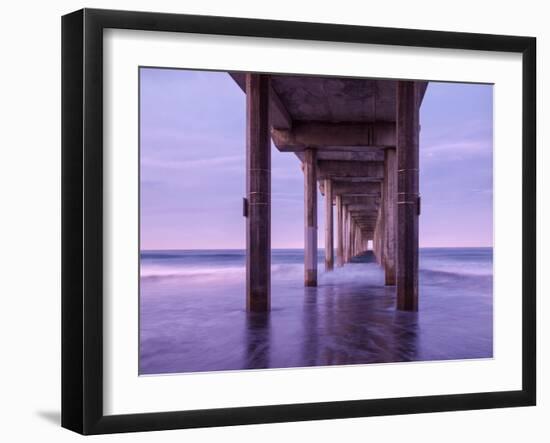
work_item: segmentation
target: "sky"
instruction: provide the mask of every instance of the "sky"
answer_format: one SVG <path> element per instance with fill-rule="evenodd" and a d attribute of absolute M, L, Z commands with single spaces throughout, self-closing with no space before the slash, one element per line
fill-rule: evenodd
<path fill-rule="evenodd" d="M 141 249 L 240 249 L 245 247 L 245 220 L 242 215 L 242 199 L 245 194 L 245 95 L 227 73 L 150 68 L 140 68 L 140 173 Z M 488 85 L 430 82 L 420 110 L 420 191 L 422 198 L 419 238 L 421 247 L 461 247 L 492 246 L 493 136 L 493 87 Z M 298 158 L 293 153 L 281 153 L 272 145 L 272 248 L 303 248 L 304 222 L 303 175 Z M 323 197 L 318 193 L 318 217 L 319 247 L 323 248 L 324 234 Z"/>

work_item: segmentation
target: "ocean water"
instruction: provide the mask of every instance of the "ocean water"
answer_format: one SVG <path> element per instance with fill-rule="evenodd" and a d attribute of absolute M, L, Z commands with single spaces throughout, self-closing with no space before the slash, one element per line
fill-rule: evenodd
<path fill-rule="evenodd" d="M 440 360 L 483 358 L 491 358 L 493 350 L 492 248 L 429 248 L 420 250 L 419 295 L 419 313 L 403 312 L 395 310 L 395 287 L 385 287 L 383 271 L 375 262 L 372 253 L 368 253 L 329 273 L 323 271 L 323 250 L 319 251 L 319 284 L 317 288 L 304 288 L 303 283 L 303 250 L 272 250 L 271 314 L 248 314 L 245 309 L 245 256 L 243 250 L 141 251 L 140 308 L 140 375 L 211 371 Z"/>

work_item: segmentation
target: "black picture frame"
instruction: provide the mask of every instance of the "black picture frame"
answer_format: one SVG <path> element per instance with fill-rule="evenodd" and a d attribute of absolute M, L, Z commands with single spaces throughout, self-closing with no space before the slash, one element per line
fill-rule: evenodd
<path fill-rule="evenodd" d="M 94 434 L 341 418 L 535 405 L 536 401 L 536 38 L 525 37 L 356 26 L 142 12 L 83 9 L 64 16 L 62 20 L 62 426 L 83 434 Z M 522 55 L 523 72 L 522 123 L 523 182 L 522 348 L 522 389 L 515 391 L 466 393 L 462 394 L 261 406 L 121 415 L 104 415 L 103 410 L 102 276 L 103 262 L 103 165 L 103 97 L 102 81 L 103 69 L 103 30 L 108 28 L 292 39 L 438 48 L 447 48 L 518 53 Z"/>

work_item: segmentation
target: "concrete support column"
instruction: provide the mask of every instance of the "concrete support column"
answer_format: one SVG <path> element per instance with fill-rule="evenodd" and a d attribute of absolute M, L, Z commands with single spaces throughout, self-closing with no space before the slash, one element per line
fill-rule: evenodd
<path fill-rule="evenodd" d="M 397 88 L 397 308 L 401 310 L 418 311 L 418 239 L 419 191 L 419 115 L 415 83 L 411 81 L 399 81 Z"/>
<path fill-rule="evenodd" d="M 270 228 L 271 178 L 271 153 L 269 123 L 269 99 L 270 79 L 268 75 L 252 74 L 246 74 L 246 190 L 247 200 L 246 239 L 246 278 L 247 310 L 257 312 L 270 311 L 270 259 L 271 255 L 270 244 L 271 233 Z"/>
<path fill-rule="evenodd" d="M 355 223 L 353 225 L 353 246 L 352 255 L 353 257 L 357 256 L 357 227 Z"/>
<path fill-rule="evenodd" d="M 373 234 L 373 252 L 376 260 L 378 260 L 378 253 L 377 249 L 378 241 L 376 227 Z"/>
<path fill-rule="evenodd" d="M 343 264 L 347 263 L 347 256 L 348 236 L 348 214 L 347 210 L 346 205 L 342 205 L 343 233 Z"/>
<path fill-rule="evenodd" d="M 380 228 L 380 265 L 385 268 L 385 254 L 386 232 L 386 226 L 385 213 L 386 215 L 385 207 L 386 201 L 385 190 L 382 182 L 381 187 L 381 200 L 379 210 Z"/>
<path fill-rule="evenodd" d="M 384 218 L 384 195 L 382 194 L 381 202 L 378 211 L 376 231 L 377 231 L 377 258 L 378 264 L 382 267 L 384 267 L 384 239 L 385 235 Z"/>
<path fill-rule="evenodd" d="M 374 252 L 377 263 L 380 265 L 382 264 L 381 257 L 381 242 L 382 232 L 381 225 L 382 227 L 381 216 L 381 211 L 379 207 L 377 214 L 376 222 L 374 232 Z"/>
<path fill-rule="evenodd" d="M 350 230 L 351 237 L 350 238 L 350 247 L 349 254 L 351 260 L 355 255 L 355 224 L 353 220 L 354 219 L 351 219 Z"/>
<path fill-rule="evenodd" d="M 306 149 L 304 152 L 304 172 L 305 226 L 305 236 L 304 243 L 305 249 L 304 253 L 305 267 L 305 286 L 317 286 L 317 170 L 316 151 L 312 149 Z"/>
<path fill-rule="evenodd" d="M 392 148 L 385 149 L 385 156 L 384 163 L 385 171 L 383 184 L 385 220 L 384 262 L 385 274 L 385 285 L 395 285 L 396 279 L 396 261 L 395 263 L 396 243 L 397 193 L 397 165 L 396 150 Z"/>
<path fill-rule="evenodd" d="M 333 231 L 333 202 L 332 183 L 331 179 L 324 179 L 325 203 L 325 271 L 331 271 L 334 267 L 334 255 L 333 248 L 334 250 L 333 239 L 334 238 Z"/>
<path fill-rule="evenodd" d="M 351 216 L 348 208 L 345 205 L 345 213 L 346 217 L 345 230 L 346 230 L 345 235 L 345 261 L 347 264 L 350 260 L 350 253 L 351 223 Z"/>
<path fill-rule="evenodd" d="M 350 213 L 348 217 L 349 221 L 349 236 L 348 255 L 348 262 L 352 260 L 353 254 L 353 224 L 353 220 L 351 216 L 351 214 Z"/>
<path fill-rule="evenodd" d="M 340 195 L 336 195 L 336 207 L 337 229 L 337 266 L 343 266 L 344 262 L 343 253 L 343 215 L 342 200 Z"/>

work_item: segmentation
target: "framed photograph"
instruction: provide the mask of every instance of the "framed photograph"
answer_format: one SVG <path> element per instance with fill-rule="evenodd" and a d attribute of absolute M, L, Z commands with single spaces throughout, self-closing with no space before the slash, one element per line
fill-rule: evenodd
<path fill-rule="evenodd" d="M 536 405 L 536 279 L 535 38 L 217 17 L 83 9 L 62 17 L 62 254 L 62 426 L 83 434 L 93 434 Z"/>

